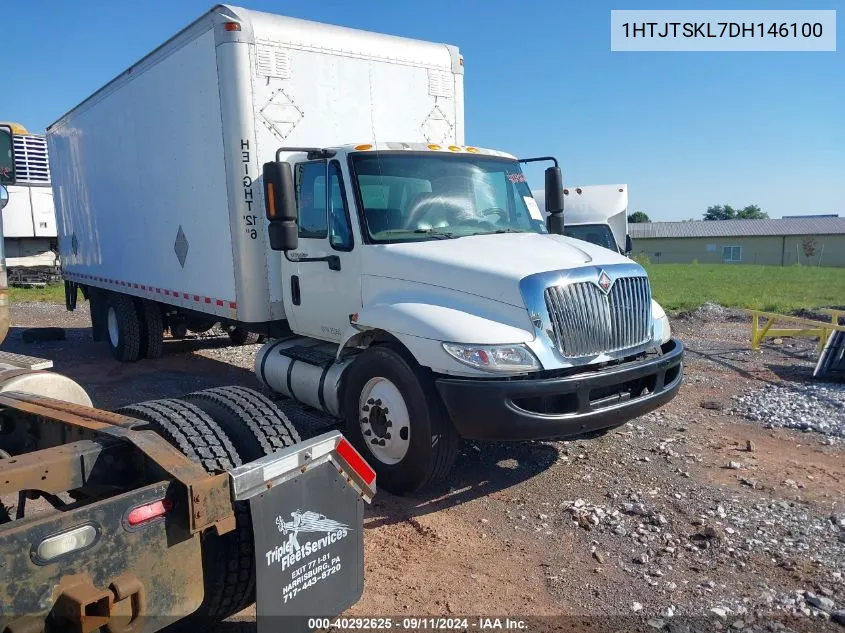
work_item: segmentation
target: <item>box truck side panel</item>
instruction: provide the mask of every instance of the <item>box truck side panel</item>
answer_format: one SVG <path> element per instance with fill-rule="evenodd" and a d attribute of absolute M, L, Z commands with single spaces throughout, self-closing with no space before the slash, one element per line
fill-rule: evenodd
<path fill-rule="evenodd" d="M 67 278 L 225 316 L 232 316 L 236 301 L 231 238 L 214 31 L 209 30 L 110 86 L 56 123 L 48 132 L 63 266 Z"/>

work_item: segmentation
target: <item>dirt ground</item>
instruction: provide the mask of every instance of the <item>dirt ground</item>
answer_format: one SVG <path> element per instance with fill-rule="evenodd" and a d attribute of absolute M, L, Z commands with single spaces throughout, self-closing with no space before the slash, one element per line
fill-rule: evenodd
<path fill-rule="evenodd" d="M 522 618 L 529 616 L 648 616 L 657 629 L 678 617 L 708 615 L 737 630 L 779 614 L 801 615 L 813 630 L 838 629 L 828 614 L 845 606 L 845 459 L 843 441 L 815 433 L 769 428 L 733 413 L 735 397 L 766 385 L 812 381 L 813 342 L 793 339 L 750 352 L 748 322 L 700 320 L 693 317 L 673 321 L 675 332 L 687 348 L 684 385 L 675 401 L 600 438 L 586 441 L 499 444 L 466 442 L 447 482 L 423 494 L 398 498 L 381 491 L 365 514 L 365 593 L 348 615 L 385 616 L 477 615 Z M 107 409 L 146 399 L 181 395 L 195 389 L 233 383 L 256 387 L 251 365 L 258 346 L 230 349 L 224 336 L 166 342 L 164 358 L 124 366 L 112 360 L 105 345 L 91 341 L 85 307 L 72 314 L 49 304 L 13 305 L 13 329 L 3 349 L 53 359 L 56 370 L 75 379 L 88 389 L 96 405 Z M 21 340 L 22 328 L 47 325 L 66 327 L 66 340 L 26 345 Z"/>

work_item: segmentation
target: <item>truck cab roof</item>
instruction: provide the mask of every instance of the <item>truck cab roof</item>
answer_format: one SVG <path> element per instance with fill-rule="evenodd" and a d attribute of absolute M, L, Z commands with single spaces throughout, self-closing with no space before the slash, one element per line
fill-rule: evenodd
<path fill-rule="evenodd" d="M 390 141 L 386 142 L 368 141 L 360 143 L 351 143 L 320 149 L 332 151 L 339 151 L 349 154 L 359 152 L 398 151 L 417 152 L 433 152 L 455 154 L 473 154 L 517 160 L 514 155 L 501 151 L 473 146 L 443 145 L 415 142 L 408 142 Z M 301 151 L 281 152 L 289 156 L 307 152 Z"/>

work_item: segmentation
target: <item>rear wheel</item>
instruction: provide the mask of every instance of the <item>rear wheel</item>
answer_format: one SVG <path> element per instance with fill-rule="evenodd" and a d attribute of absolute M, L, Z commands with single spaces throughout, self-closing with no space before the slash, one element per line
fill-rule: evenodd
<path fill-rule="evenodd" d="M 228 335 L 232 343 L 239 346 L 258 344 L 260 336 L 258 333 L 251 332 L 239 327 L 234 326 L 230 326 L 227 330 Z"/>
<path fill-rule="evenodd" d="M 250 461 L 284 448 L 294 445 L 300 441 L 300 437 L 288 418 L 275 403 L 259 392 L 244 387 L 226 386 L 191 393 L 181 398 L 206 412 L 226 433 L 232 440 L 239 453 L 245 460 Z"/>
<path fill-rule="evenodd" d="M 111 293 L 106 300 L 106 321 L 107 339 L 113 355 L 116 359 L 122 362 L 134 362 L 140 358 L 141 346 L 141 326 L 139 316 L 132 298 L 126 295 Z"/>
<path fill-rule="evenodd" d="M 248 606 L 254 599 L 255 580 L 253 538 L 249 509 L 247 503 L 235 503 L 236 529 L 222 536 L 207 531 L 203 536 L 202 546 L 203 572 L 205 589 L 202 605 L 192 615 L 197 624 L 207 624 L 209 620 L 220 621 Z M 189 458 L 213 475 L 241 465 L 241 458 L 224 431 L 202 410 L 189 403 L 173 399 L 144 402 L 123 407 L 117 412 L 145 421 L 146 427 L 155 431 Z"/>
<path fill-rule="evenodd" d="M 164 328 L 160 306 L 156 303 L 145 299 L 138 300 L 138 310 L 140 318 L 141 332 L 141 356 L 150 359 L 161 358 L 163 350 L 163 334 Z"/>
<path fill-rule="evenodd" d="M 391 348 L 379 346 L 367 349 L 349 367 L 343 396 L 344 412 L 349 437 L 377 472 L 379 486 L 396 494 L 416 491 L 446 476 L 454 461 L 458 444 L 458 435 L 445 413 L 429 377 L 409 359 Z"/>

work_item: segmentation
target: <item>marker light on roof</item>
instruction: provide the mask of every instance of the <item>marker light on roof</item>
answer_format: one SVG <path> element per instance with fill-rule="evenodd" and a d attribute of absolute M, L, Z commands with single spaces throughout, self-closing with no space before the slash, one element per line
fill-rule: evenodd
<path fill-rule="evenodd" d="M 359 151 L 363 151 L 372 149 L 372 145 L 370 144 L 364 144 L 356 146 L 355 146 L 354 150 Z"/>
<path fill-rule="evenodd" d="M 430 144 L 426 147 L 431 150 L 439 150 L 442 148 L 438 145 L 434 144 Z"/>
<path fill-rule="evenodd" d="M 477 153 L 479 150 L 477 148 L 473 147 L 467 147 L 466 150 L 467 152 L 472 153 Z"/>
<path fill-rule="evenodd" d="M 451 151 L 456 152 L 461 151 L 461 148 L 457 146 L 453 145 L 451 145 L 447 148 Z"/>

